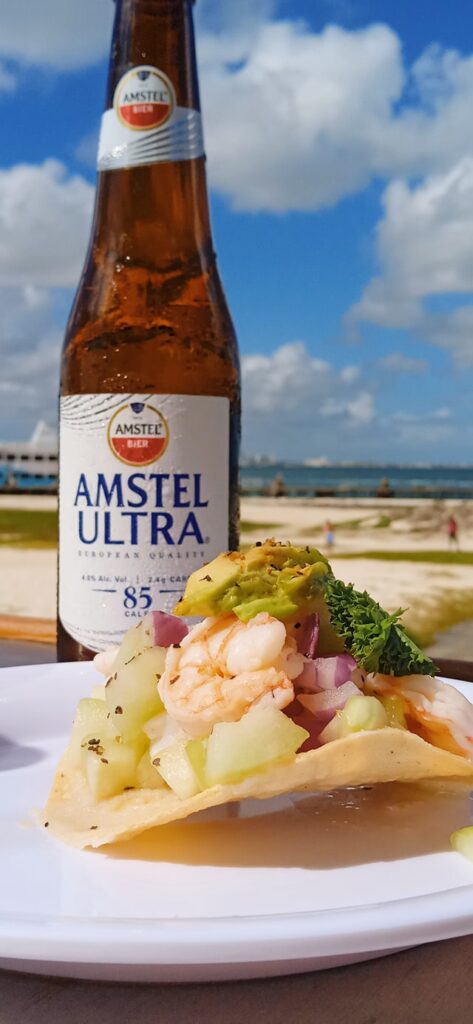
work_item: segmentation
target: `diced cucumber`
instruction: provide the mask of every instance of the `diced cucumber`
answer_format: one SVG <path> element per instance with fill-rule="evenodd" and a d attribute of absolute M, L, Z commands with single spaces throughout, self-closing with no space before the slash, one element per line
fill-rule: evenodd
<path fill-rule="evenodd" d="M 196 774 L 192 766 L 186 751 L 186 742 L 179 741 L 165 748 L 153 759 L 153 763 L 164 780 L 180 799 L 187 799 L 195 795 L 201 788 Z"/>
<path fill-rule="evenodd" d="M 162 738 L 167 716 L 161 710 L 158 714 L 144 722 L 142 726 L 143 731 L 150 740 L 153 741 Z"/>
<path fill-rule="evenodd" d="M 146 722 L 143 727 L 143 730 L 150 739 L 151 758 L 152 760 L 161 753 L 162 750 L 180 741 L 187 741 L 189 737 L 179 724 L 164 711 L 160 716 L 156 716 L 153 722 L 152 730 L 148 731 L 150 723 Z M 157 723 L 161 718 L 161 727 L 158 732 Z M 152 731 L 152 735 L 150 737 L 150 731 Z"/>
<path fill-rule="evenodd" d="M 149 751 L 146 751 L 143 755 L 138 764 L 136 771 L 136 784 L 137 788 L 165 788 L 165 783 L 157 769 L 151 762 Z"/>
<path fill-rule="evenodd" d="M 106 736 L 102 733 L 101 737 L 91 736 L 82 741 L 81 752 L 82 767 L 88 784 L 94 798 L 98 801 L 114 796 L 128 787 L 134 787 L 136 783 L 136 772 L 137 764 L 142 752 L 142 745 L 123 742 L 119 736 Z"/>
<path fill-rule="evenodd" d="M 382 703 L 376 697 L 359 695 L 349 698 L 340 715 L 339 723 L 341 735 L 346 736 L 354 732 L 376 730 L 388 726 L 388 717 Z"/>
<path fill-rule="evenodd" d="M 450 843 L 453 849 L 468 859 L 473 861 L 473 826 L 467 826 L 453 832 L 450 837 Z"/>
<path fill-rule="evenodd" d="M 318 738 L 320 743 L 325 744 L 340 739 L 342 736 L 341 727 L 342 711 L 337 711 L 335 715 L 320 733 Z"/>
<path fill-rule="evenodd" d="M 153 646 L 154 633 L 152 615 L 148 614 L 141 621 L 138 625 L 132 627 L 125 633 L 116 656 L 114 667 L 114 671 L 118 671 L 134 657 L 146 649 Z"/>
<path fill-rule="evenodd" d="M 270 706 L 255 709 L 246 714 L 238 723 L 217 723 L 208 739 L 206 767 L 205 771 L 207 786 L 239 781 L 269 763 L 292 757 L 310 734 L 304 729 L 298 726 L 279 709 Z"/>
<path fill-rule="evenodd" d="M 105 700 L 105 682 L 94 687 L 91 692 L 91 698 L 104 702 Z"/>
<path fill-rule="evenodd" d="M 319 734 L 319 742 L 325 744 L 345 737 L 356 732 L 373 730 L 383 728 L 389 725 L 404 728 L 399 719 L 399 710 L 396 704 L 390 705 L 386 708 L 383 701 L 371 696 L 360 695 L 349 698 L 342 710 L 337 711 L 335 715 Z"/>
<path fill-rule="evenodd" d="M 81 745 L 85 737 L 94 737 L 98 739 L 103 736 L 112 737 L 118 733 L 112 722 L 110 712 L 104 700 L 95 698 L 84 698 L 79 701 L 77 707 L 71 734 L 70 749 L 78 763 L 80 759 Z"/>
<path fill-rule="evenodd" d="M 151 646 L 135 656 L 112 675 L 107 682 L 105 693 L 106 704 L 110 712 L 112 721 L 121 735 L 126 739 L 133 737 L 144 723 L 164 710 L 164 706 L 158 694 L 157 684 L 164 667 L 165 649 Z"/>
<path fill-rule="evenodd" d="M 203 739 L 195 739 L 188 742 L 186 746 L 186 751 L 188 758 L 198 780 L 201 790 L 207 787 L 206 776 L 207 744 L 207 738 Z"/>

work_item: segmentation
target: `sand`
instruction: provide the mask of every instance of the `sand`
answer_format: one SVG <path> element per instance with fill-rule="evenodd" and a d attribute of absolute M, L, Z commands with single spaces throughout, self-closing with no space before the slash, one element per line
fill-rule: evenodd
<path fill-rule="evenodd" d="M 22 495 L 0 494 L 0 509 L 12 509 L 20 508 L 23 510 L 55 510 L 57 507 L 57 498 L 53 495 Z"/>
<path fill-rule="evenodd" d="M 335 543 L 332 553 L 384 550 L 448 550 L 446 522 L 450 512 L 454 512 L 459 524 L 459 535 L 462 551 L 473 551 L 473 502 L 432 502 L 419 500 L 341 499 L 327 503 L 321 499 L 315 500 L 245 498 L 242 502 L 242 520 L 263 525 L 261 529 L 242 534 L 244 540 L 259 539 L 269 533 L 301 543 L 312 542 L 324 546 L 324 524 L 330 522 L 333 527 Z M 389 527 L 381 524 L 390 519 Z M 264 529 L 272 524 L 275 529 Z"/>
<path fill-rule="evenodd" d="M 256 529 L 242 532 L 242 542 L 250 543 L 270 535 L 302 544 L 315 543 L 332 561 L 336 575 L 360 589 L 366 589 L 389 610 L 409 606 L 413 611 L 445 595 L 446 591 L 473 596 L 473 567 L 461 565 L 343 558 L 347 553 L 377 551 L 448 550 L 446 519 L 452 506 L 460 524 L 461 550 L 473 552 L 473 502 L 454 503 L 368 499 L 352 501 L 348 499 L 330 500 L 247 498 L 242 501 L 242 521 L 254 524 Z M 56 552 L 52 550 L 18 549 L 0 546 L 0 613 L 54 618 L 56 603 Z M 54 499 L 50 497 L 15 498 L 0 496 L 0 506 L 38 508 L 54 508 Z M 335 543 L 333 548 L 326 548 L 323 527 L 327 520 L 333 525 Z M 461 656 L 473 658 L 473 637 L 465 643 Z M 454 633 L 454 646 L 458 649 L 458 636 Z"/>
<path fill-rule="evenodd" d="M 9 615 L 20 615 L 44 618 L 54 618 L 56 613 L 56 564 L 57 558 L 55 550 L 30 550 L 0 547 L 0 614 Z"/>

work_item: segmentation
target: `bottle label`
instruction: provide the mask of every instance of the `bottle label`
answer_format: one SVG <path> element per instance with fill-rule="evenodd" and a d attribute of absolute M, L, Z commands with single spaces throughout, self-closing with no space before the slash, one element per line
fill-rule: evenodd
<path fill-rule="evenodd" d="M 177 106 L 174 88 L 169 78 L 160 69 L 145 65 L 133 68 L 122 77 L 116 86 L 112 108 L 106 111 L 102 118 L 98 158 L 98 170 L 110 170 L 159 162 L 188 160 L 204 155 L 201 113 L 196 110 Z"/>
<path fill-rule="evenodd" d="M 151 608 L 171 611 L 183 592 L 189 574 L 228 547 L 229 527 L 229 399 L 183 395 L 117 394 L 92 394 L 62 397 L 60 409 L 60 555 L 59 618 L 72 638 L 96 652 L 120 641 L 125 631 L 140 620 Z"/>

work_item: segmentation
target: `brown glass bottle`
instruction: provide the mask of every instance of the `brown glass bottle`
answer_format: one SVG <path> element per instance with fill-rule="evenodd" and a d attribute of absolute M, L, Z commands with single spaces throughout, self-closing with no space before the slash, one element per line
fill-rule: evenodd
<path fill-rule="evenodd" d="M 216 265 L 209 219 L 205 167 L 200 131 L 200 107 L 190 0 L 117 0 L 106 105 L 99 151 L 99 171 L 90 246 L 66 331 L 61 372 L 60 493 L 60 566 L 58 632 L 58 660 L 84 659 L 118 638 L 151 607 L 171 608 L 184 588 L 186 575 L 224 548 L 238 546 L 238 461 L 240 409 L 238 350 L 234 331 Z"/>

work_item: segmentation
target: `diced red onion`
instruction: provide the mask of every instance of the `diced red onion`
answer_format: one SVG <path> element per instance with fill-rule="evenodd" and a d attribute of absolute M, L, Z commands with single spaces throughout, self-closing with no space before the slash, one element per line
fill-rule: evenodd
<path fill-rule="evenodd" d="M 336 688 L 329 690 L 323 690 L 318 693 L 306 694 L 298 694 L 297 700 L 314 715 L 320 721 L 326 723 L 331 720 L 336 711 L 342 709 L 351 696 L 360 695 L 360 690 L 352 681 L 348 681 Z"/>
<path fill-rule="evenodd" d="M 353 671 L 357 666 L 355 659 L 349 654 L 335 655 L 337 656 L 319 658 L 315 659 L 314 663 L 316 667 L 318 688 L 324 690 L 328 690 L 341 685 L 351 679 L 351 675 Z"/>
<path fill-rule="evenodd" d="M 316 717 L 307 710 L 302 707 L 296 699 L 288 707 L 284 708 L 284 713 L 290 717 L 294 723 L 305 729 L 309 735 L 297 752 L 304 752 L 311 749 L 314 749 L 321 745 L 319 741 L 319 735 L 325 726 L 325 722 Z"/>
<path fill-rule="evenodd" d="M 356 662 L 351 655 L 345 654 L 329 657 L 317 658 L 305 662 L 303 670 L 294 681 L 295 688 L 297 693 L 302 692 L 316 693 L 322 690 L 330 690 L 350 680 L 353 672 L 357 667 Z"/>
<path fill-rule="evenodd" d="M 319 736 L 325 725 L 324 722 L 316 718 L 308 712 L 304 713 L 301 708 L 301 714 L 293 717 L 294 723 L 305 729 L 310 734 L 298 750 L 298 753 L 302 753 L 312 749 L 315 749 L 321 745 L 319 741 Z"/>
<path fill-rule="evenodd" d="M 314 613 L 306 617 L 301 623 L 300 627 L 295 632 L 298 651 L 307 657 L 312 659 L 315 657 L 315 653 L 318 641 L 320 626 L 320 619 L 318 614 Z"/>
<path fill-rule="evenodd" d="M 155 646 L 168 647 L 174 644 L 178 644 L 187 634 L 189 630 L 185 622 L 176 616 L 159 611 L 153 611 L 151 614 L 152 618 L 153 632 L 153 642 Z"/>
<path fill-rule="evenodd" d="M 294 686 L 297 694 L 301 691 L 311 693 L 320 691 L 321 688 L 318 682 L 317 673 L 316 661 L 312 660 L 309 660 L 305 662 L 302 672 L 298 675 L 294 681 Z"/>

